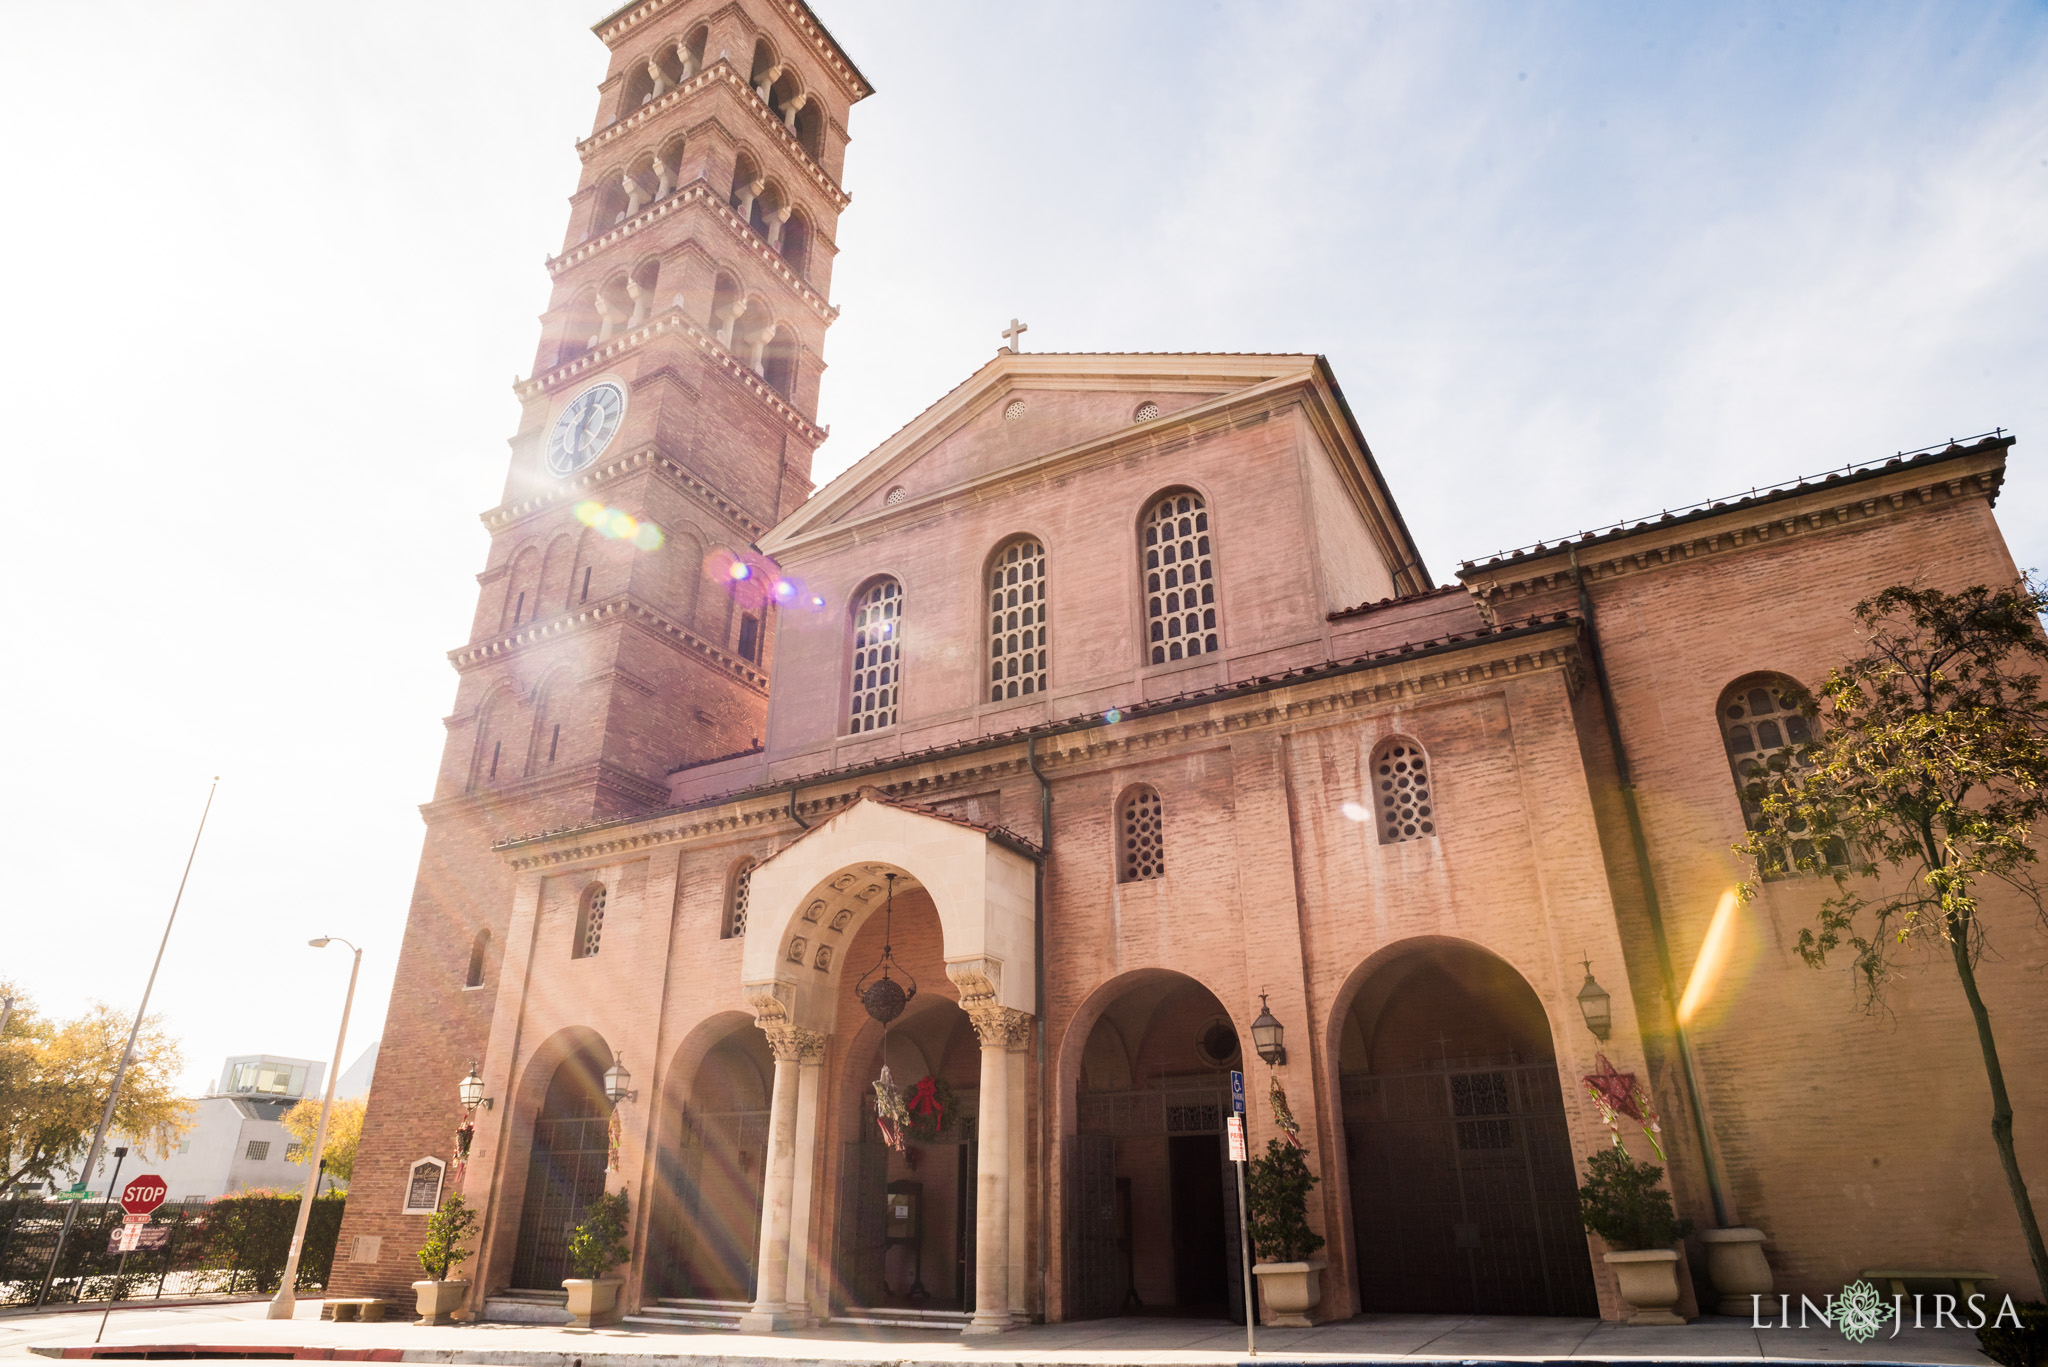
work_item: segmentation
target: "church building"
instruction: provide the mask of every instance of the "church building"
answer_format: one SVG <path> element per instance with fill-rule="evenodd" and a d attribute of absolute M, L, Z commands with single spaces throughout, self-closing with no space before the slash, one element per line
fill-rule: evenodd
<path fill-rule="evenodd" d="M 1321 1264 L 1315 1322 L 1377 1311 L 1623 1316 L 1628 1310 L 1576 1203 L 1587 1159 L 1615 1138 L 1584 1077 L 1630 1073 L 1658 1126 L 1618 1122 L 1630 1153 L 1662 1163 L 1688 1238 L 1680 1312 L 1713 1313 L 1707 1255 L 1717 1236 L 1760 1243 L 1776 1293 L 1831 1293 L 1866 1267 L 1983 1268 L 2019 1292 L 2032 1273 L 1988 1130 L 1990 1103 L 1965 1000 L 1940 963 L 1906 981 L 1886 1017 L 1859 1014 L 1848 971 L 1808 969 L 1791 947 L 1824 895 L 1812 879 L 1778 879 L 1723 918 L 1724 971 L 1695 976 L 1745 830 L 1740 775 L 1805 723 L 1781 699 L 1858 651 L 1850 605 L 1897 581 L 1955 589 L 2017 575 L 1993 513 L 2013 439 L 2002 433 L 1849 467 L 1842 451 L 1785 451 L 1785 463 L 1835 472 L 1459 564 L 1440 584 L 1332 367 L 1318 354 L 1036 354 L 1015 325 L 994 357 L 823 488 L 811 480 L 850 112 L 872 89 L 804 0 L 637 0 L 595 26 L 611 53 L 522 407 L 468 640 L 449 652 L 457 689 L 332 1282 L 336 1295 L 409 1297 L 430 1212 L 458 1191 L 479 1214 L 467 1315 L 560 1321 L 569 1232 L 604 1190 L 629 1198 L 622 1307 L 634 1321 L 782 1328 L 840 1320 L 994 1332 L 1022 1322 L 1161 1312 L 1243 1316 L 1230 1074 L 1244 1073 L 1251 1151 L 1299 1127 Z M 2031 907 L 1992 898 L 1982 982 L 1999 1027 L 2026 1170 L 2048 1179 L 2048 1010 Z M 1671 470 L 1673 500 L 1714 493 L 1712 473 Z M 1403 451 L 1399 483 L 1462 477 Z"/>

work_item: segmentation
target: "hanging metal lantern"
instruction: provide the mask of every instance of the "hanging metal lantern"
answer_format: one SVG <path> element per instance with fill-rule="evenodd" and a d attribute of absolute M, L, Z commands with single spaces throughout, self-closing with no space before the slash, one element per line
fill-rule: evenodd
<path fill-rule="evenodd" d="M 897 874 L 892 872 L 886 875 L 888 889 L 885 902 L 885 941 L 880 960 L 856 983 L 855 994 L 871 1018 L 885 1027 L 899 1017 L 917 992 L 917 986 L 911 974 L 893 959 L 891 940 L 893 927 L 893 889 Z M 904 981 L 899 983 L 891 974 L 892 968 L 901 973 Z"/>

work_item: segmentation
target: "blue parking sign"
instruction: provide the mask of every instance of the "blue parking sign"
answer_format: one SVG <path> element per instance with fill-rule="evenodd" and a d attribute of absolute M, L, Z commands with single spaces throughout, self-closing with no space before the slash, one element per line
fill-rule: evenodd
<path fill-rule="evenodd" d="M 1241 1117 L 1246 1114 L 1245 1094 L 1243 1076 L 1240 1071 L 1231 1071 L 1232 1110 L 1234 1114 Z"/>

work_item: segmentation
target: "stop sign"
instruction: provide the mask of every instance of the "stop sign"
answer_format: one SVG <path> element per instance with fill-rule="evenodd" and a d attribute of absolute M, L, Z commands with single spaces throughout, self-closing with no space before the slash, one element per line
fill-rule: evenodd
<path fill-rule="evenodd" d="M 163 1204 L 167 1196 L 167 1185 L 160 1176 L 146 1174 L 134 1178 L 123 1190 L 121 1204 L 125 1212 L 133 1216 L 147 1216 Z"/>

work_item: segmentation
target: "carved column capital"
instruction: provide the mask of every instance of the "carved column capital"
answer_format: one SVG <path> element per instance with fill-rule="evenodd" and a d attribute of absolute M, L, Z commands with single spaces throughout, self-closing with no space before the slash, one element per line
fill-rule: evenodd
<path fill-rule="evenodd" d="M 817 1064 L 822 1062 L 828 1036 L 823 1032 L 785 1025 L 761 1025 L 775 1061 Z"/>
<path fill-rule="evenodd" d="M 1010 1008 L 987 1005 L 969 1010 L 969 1019 L 983 1048 L 1000 1047 L 1013 1051 L 1027 1048 L 1036 1019 L 1028 1013 Z"/>

